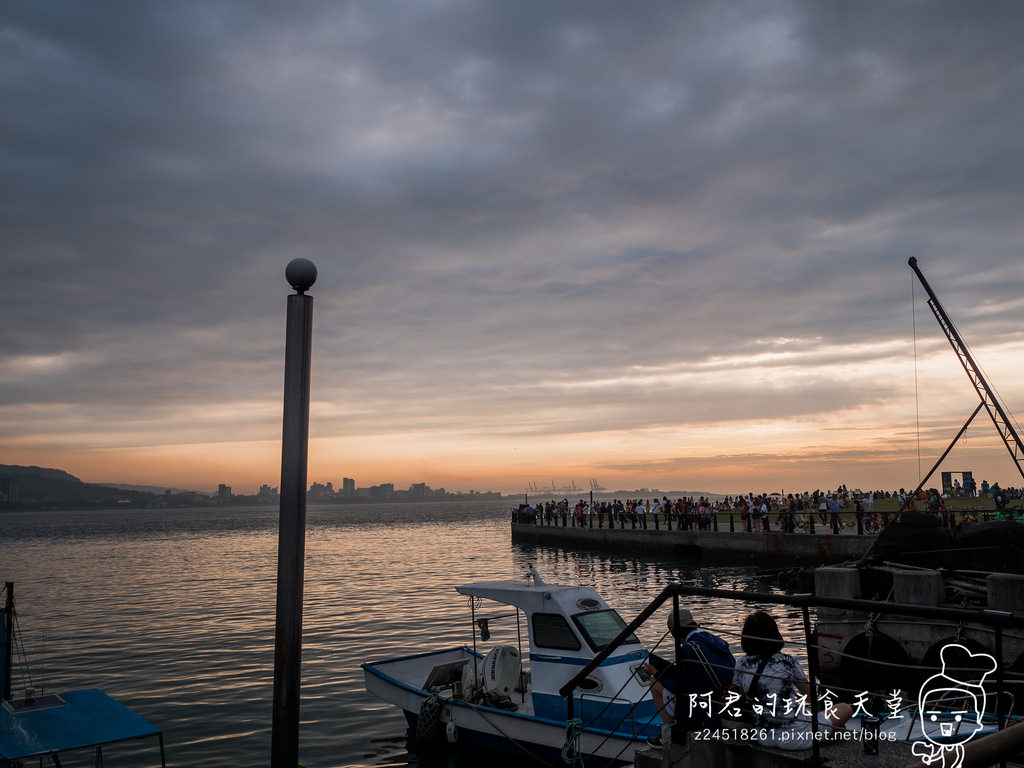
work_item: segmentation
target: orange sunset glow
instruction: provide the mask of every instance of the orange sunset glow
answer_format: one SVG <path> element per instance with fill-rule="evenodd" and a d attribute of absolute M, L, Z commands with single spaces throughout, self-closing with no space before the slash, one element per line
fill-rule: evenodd
<path fill-rule="evenodd" d="M 118 20 L 126 34 L 107 33 L 103 16 L 61 24 L 28 9 L 11 21 L 4 52 L 6 137 L 0 150 L 5 300 L 0 303 L 0 463 L 60 468 L 86 481 L 249 493 L 280 481 L 286 263 L 299 256 L 316 263 L 308 480 L 523 493 L 531 484 L 719 493 L 914 486 L 955 436 L 980 399 L 931 313 L 907 259 L 914 256 L 1010 413 L 1024 406 L 1024 236 L 1018 21 L 978 9 L 972 36 L 955 14 L 881 6 L 838 20 L 822 7 L 752 5 L 727 20 L 713 3 L 644 11 L 569 5 L 540 22 L 514 7 L 453 9 L 426 2 L 394 13 L 385 6 L 314 5 L 279 17 L 239 5 L 206 16 L 193 8 L 169 25 L 145 13 Z M 1024 481 L 984 411 L 941 467 L 1015 487 Z"/>

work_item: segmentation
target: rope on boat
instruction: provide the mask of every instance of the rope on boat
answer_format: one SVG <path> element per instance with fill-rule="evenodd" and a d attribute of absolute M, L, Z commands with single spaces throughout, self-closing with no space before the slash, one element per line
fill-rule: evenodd
<path fill-rule="evenodd" d="M 553 766 L 554 764 L 538 755 L 504 731 L 500 726 L 488 718 L 485 710 L 477 705 L 467 702 L 462 702 L 467 706 L 476 711 L 479 716 L 505 739 L 538 762 Z"/>
<path fill-rule="evenodd" d="M 568 764 L 583 766 L 581 747 L 582 719 L 574 718 L 566 722 L 566 733 L 565 742 L 562 748 L 562 760 Z"/>

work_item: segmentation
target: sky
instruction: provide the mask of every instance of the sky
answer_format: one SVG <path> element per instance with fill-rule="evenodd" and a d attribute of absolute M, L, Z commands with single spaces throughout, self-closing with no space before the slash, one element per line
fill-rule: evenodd
<path fill-rule="evenodd" d="M 915 487 L 979 402 L 906 261 L 913 256 L 1011 414 L 1024 408 L 1024 215 L 1024 6 L 1011 2 L 790 1 L 664 2 L 421 0 L 370 2 L 95 2 L 10 0 L 0 12 L 0 254 L 4 277 L 0 317 L 0 463 L 58 467 L 86 480 L 253 493 L 280 480 L 287 263 L 300 256 L 316 263 L 308 479 L 329 482 L 519 492 L 534 484 L 733 492 Z M 941 467 L 1009 485 L 1024 483 L 990 420 L 981 413 Z"/>

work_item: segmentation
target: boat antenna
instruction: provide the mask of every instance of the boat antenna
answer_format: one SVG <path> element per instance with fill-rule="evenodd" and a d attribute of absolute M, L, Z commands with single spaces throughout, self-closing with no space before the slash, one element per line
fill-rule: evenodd
<path fill-rule="evenodd" d="M 528 579 L 532 578 L 534 586 L 541 586 L 545 584 L 539 573 L 533 565 L 534 564 L 530 564 L 528 570 L 526 577 Z"/>

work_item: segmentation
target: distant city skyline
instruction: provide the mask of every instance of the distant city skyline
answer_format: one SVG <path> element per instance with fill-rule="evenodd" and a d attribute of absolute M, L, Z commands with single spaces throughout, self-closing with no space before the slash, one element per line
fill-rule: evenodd
<path fill-rule="evenodd" d="M 1024 5 L 744 0 L 732 3 L 443 2 L 255 4 L 249 3 L 95 4 L 5 3 L 1 72 L 0 217 L 5 298 L 0 304 L 0 461 L 62 468 L 86 481 L 203 488 L 279 485 L 286 265 L 297 256 L 316 262 L 309 482 L 341 479 L 520 493 L 534 484 L 599 481 L 608 488 L 699 488 L 718 494 L 836 487 L 912 488 L 979 402 L 906 263 L 914 256 L 1011 412 L 1024 408 L 1024 136 L 1020 41 L 1024 35 Z M 943 465 L 1009 486 L 1024 483 L 983 413 Z"/>

